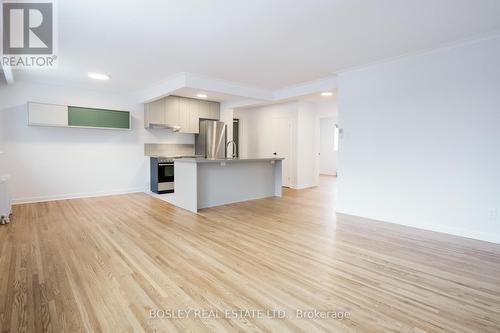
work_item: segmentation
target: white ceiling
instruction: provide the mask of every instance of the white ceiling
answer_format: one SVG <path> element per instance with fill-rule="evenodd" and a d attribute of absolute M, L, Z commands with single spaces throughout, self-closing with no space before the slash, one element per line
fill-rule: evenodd
<path fill-rule="evenodd" d="M 203 89 L 196 89 L 188 87 L 185 87 L 174 91 L 174 95 L 181 96 L 190 98 L 201 99 L 197 95 L 201 93 L 209 96 L 205 99 L 219 102 L 226 102 L 234 100 L 236 96 L 220 92 Z"/>
<path fill-rule="evenodd" d="M 259 0 L 245 1 L 223 0 L 175 0 L 170 1 L 152 0 L 58 0 L 59 32 L 59 69 L 15 73 L 16 78 L 43 81 L 53 81 L 92 88 L 126 91 L 136 91 L 182 71 L 271 90 L 326 77 L 340 70 L 487 34 L 500 32 L 500 0 Z M 113 78 L 106 82 L 96 82 L 86 77 L 89 71 L 108 73 Z"/>

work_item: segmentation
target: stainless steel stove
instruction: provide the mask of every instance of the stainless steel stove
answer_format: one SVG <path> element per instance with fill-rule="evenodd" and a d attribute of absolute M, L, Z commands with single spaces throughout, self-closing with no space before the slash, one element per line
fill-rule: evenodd
<path fill-rule="evenodd" d="M 184 158 L 196 158 L 201 156 L 194 155 L 190 156 L 181 156 L 159 157 L 150 157 L 150 188 L 152 192 L 160 194 L 169 193 L 173 193 L 174 191 L 175 178 L 174 171 L 174 160 Z"/>

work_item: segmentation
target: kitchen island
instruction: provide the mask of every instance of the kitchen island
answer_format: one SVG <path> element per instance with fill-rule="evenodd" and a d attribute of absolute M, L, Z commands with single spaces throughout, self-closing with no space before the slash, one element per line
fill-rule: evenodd
<path fill-rule="evenodd" d="M 174 160 L 175 186 L 175 193 L 166 200 L 170 203 L 196 213 L 200 209 L 238 202 L 274 196 L 281 197 L 282 175 L 282 158 L 229 159 L 219 159 L 213 160 L 201 158 L 185 158 Z"/>

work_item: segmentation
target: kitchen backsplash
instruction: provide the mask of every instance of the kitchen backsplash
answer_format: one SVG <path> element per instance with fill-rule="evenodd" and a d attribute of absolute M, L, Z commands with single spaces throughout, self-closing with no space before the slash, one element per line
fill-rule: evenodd
<path fill-rule="evenodd" d="M 194 155 L 195 149 L 193 144 L 167 144 L 146 143 L 144 146 L 144 152 L 145 156 L 162 156 L 166 157 L 175 156 Z"/>

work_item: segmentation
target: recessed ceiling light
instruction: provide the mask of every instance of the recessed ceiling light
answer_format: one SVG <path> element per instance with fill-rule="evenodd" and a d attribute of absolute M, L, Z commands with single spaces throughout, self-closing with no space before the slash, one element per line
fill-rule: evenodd
<path fill-rule="evenodd" d="M 331 96 L 334 94 L 331 92 L 322 92 L 321 95 L 322 96 L 326 97 Z"/>
<path fill-rule="evenodd" d="M 200 98 L 205 98 L 209 97 L 205 94 L 200 93 L 200 94 L 195 95 Z"/>
<path fill-rule="evenodd" d="M 110 79 L 110 76 L 106 74 L 96 73 L 89 73 L 88 76 L 93 79 L 100 80 L 106 80 Z"/>

